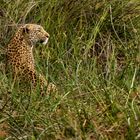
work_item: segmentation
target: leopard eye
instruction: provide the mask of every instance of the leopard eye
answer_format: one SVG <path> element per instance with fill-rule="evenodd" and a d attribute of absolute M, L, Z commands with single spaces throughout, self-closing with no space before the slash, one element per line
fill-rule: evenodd
<path fill-rule="evenodd" d="M 41 27 L 37 27 L 36 31 L 41 31 L 42 28 Z"/>

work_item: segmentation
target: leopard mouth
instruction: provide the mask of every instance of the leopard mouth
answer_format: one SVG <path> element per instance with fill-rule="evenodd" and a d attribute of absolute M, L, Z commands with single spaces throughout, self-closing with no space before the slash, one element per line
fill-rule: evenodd
<path fill-rule="evenodd" d="M 43 45 L 46 45 L 48 43 L 48 39 L 47 37 L 43 43 Z"/>
<path fill-rule="evenodd" d="M 44 39 L 39 41 L 41 44 L 46 45 L 48 41 L 48 39 L 47 37 L 44 41 Z"/>

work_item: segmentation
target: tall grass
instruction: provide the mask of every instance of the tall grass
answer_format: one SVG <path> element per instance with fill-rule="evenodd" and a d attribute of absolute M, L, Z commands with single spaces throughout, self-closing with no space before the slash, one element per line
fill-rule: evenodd
<path fill-rule="evenodd" d="M 1 62 L 0 77 L 0 112 L 0 135 L 1 139 L 39 139 L 43 140 L 66 139 L 85 139 L 89 140 L 96 139 L 140 139 L 140 111 L 139 107 L 140 93 L 140 49 L 139 45 L 140 41 L 140 2 L 137 0 L 133 1 L 127 0 L 114 0 L 110 1 L 88 0 L 34 0 L 30 1 L 26 0 L 2 0 L 0 3 L 0 58 Z M 29 94 L 16 88 L 9 92 L 12 85 L 6 77 L 4 73 L 4 52 L 6 46 L 19 24 L 25 23 L 37 23 L 42 25 L 50 35 L 50 39 L 47 48 L 40 45 L 34 49 L 37 70 L 42 72 L 46 78 L 56 84 L 60 88 L 58 92 L 42 98 L 37 92 Z"/>

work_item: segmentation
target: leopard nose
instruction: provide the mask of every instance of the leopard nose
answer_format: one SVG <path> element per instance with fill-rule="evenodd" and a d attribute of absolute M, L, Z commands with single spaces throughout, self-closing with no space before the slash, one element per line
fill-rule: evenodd
<path fill-rule="evenodd" d="M 50 35 L 47 33 L 46 32 L 46 36 L 48 39 Z"/>

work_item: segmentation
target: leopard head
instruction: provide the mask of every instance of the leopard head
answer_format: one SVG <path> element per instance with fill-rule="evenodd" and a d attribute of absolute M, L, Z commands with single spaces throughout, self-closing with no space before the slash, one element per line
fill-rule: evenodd
<path fill-rule="evenodd" d="M 45 46 L 47 43 L 49 38 L 49 34 L 44 30 L 42 26 L 35 24 L 26 24 L 21 28 L 23 28 L 23 32 L 26 39 L 32 43 L 30 44 L 36 44 L 38 42 L 43 43 Z"/>

